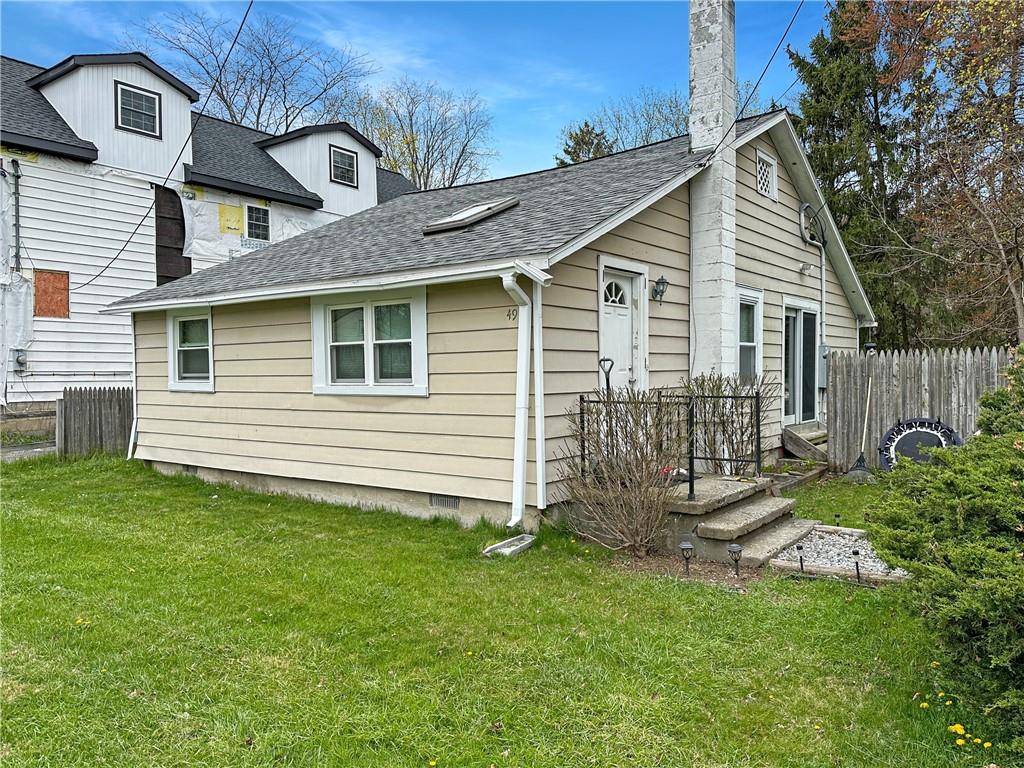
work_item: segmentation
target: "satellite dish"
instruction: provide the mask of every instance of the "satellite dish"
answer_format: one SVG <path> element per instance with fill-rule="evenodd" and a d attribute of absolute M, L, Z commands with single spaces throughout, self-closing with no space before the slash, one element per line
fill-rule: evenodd
<path fill-rule="evenodd" d="M 882 466 L 886 471 L 891 471 L 900 457 L 908 458 L 916 462 L 924 462 L 929 459 L 925 449 L 943 448 L 962 445 L 962 440 L 954 430 L 937 419 L 915 418 L 900 421 L 885 433 L 879 446 L 880 460 Z"/>

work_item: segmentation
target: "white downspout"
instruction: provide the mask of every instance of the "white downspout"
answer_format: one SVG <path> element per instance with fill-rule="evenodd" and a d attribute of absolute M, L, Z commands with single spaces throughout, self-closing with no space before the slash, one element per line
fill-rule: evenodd
<path fill-rule="evenodd" d="M 543 303 L 542 294 L 543 286 L 535 281 L 533 285 L 532 307 L 533 313 L 533 347 L 535 442 L 535 479 L 537 499 L 536 505 L 539 510 L 546 509 L 546 461 L 544 365 L 543 324 Z"/>
<path fill-rule="evenodd" d="M 137 339 L 135 329 L 136 313 L 132 312 L 130 316 L 131 322 L 132 364 L 131 376 L 132 396 L 132 422 L 126 459 L 131 460 L 133 456 L 136 444 L 137 429 L 138 423 L 138 396 L 137 373 L 137 349 L 136 351 Z"/>
<path fill-rule="evenodd" d="M 515 271 L 501 275 L 503 287 L 518 307 L 518 327 L 516 373 L 516 390 L 513 457 L 512 513 L 506 527 L 513 528 L 522 524 L 525 513 L 527 448 L 529 405 L 530 340 L 532 314 L 530 298 L 517 283 Z"/>

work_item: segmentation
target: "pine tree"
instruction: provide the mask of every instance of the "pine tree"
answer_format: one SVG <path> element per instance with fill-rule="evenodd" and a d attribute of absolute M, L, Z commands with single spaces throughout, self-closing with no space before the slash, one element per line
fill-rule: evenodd
<path fill-rule="evenodd" d="M 932 317 L 928 289 L 932 265 L 924 260 L 912 263 L 898 255 L 900 238 L 914 238 L 914 229 L 906 211 L 907 194 L 903 170 L 910 149 L 904 139 L 908 126 L 892 88 L 886 83 L 886 62 L 878 39 L 862 35 L 868 4 L 849 0 L 840 0 L 827 14 L 827 27 L 812 39 L 808 57 L 789 50 L 789 57 L 805 89 L 799 99 L 798 131 L 829 206 L 875 310 L 879 323 L 878 340 L 884 347 L 906 347 L 919 343 Z"/>
<path fill-rule="evenodd" d="M 567 128 L 564 133 L 565 139 L 562 151 L 564 155 L 556 155 L 555 160 L 559 168 L 586 160 L 602 157 L 609 154 L 613 151 L 611 143 L 608 139 L 605 131 L 596 129 L 589 121 L 585 120 L 581 124 Z"/>

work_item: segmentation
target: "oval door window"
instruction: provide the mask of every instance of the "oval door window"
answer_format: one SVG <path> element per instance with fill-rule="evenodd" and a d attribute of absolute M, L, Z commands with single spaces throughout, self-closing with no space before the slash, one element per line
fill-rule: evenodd
<path fill-rule="evenodd" d="M 625 291 L 619 283 L 611 281 L 605 285 L 604 292 L 604 302 L 609 305 L 624 306 L 626 305 Z"/>

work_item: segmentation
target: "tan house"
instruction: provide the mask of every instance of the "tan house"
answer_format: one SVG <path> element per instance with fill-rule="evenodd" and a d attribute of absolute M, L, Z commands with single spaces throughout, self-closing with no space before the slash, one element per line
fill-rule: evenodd
<path fill-rule="evenodd" d="M 691 134 L 572 166 L 441 190 L 411 193 L 270 247 L 117 302 L 108 311 L 132 314 L 135 337 L 136 414 L 132 455 L 163 469 L 351 503 L 392 507 L 411 514 L 451 514 L 533 527 L 539 511 L 561 500 L 556 465 L 566 432 L 566 409 L 599 383 L 598 358 L 613 359 L 613 384 L 664 388 L 703 371 L 774 375 L 785 382 L 783 398 L 773 404 L 773 447 L 786 424 L 814 424 L 823 418 L 824 349 L 855 349 L 860 328 L 875 325 L 874 316 L 785 110 L 736 121 L 732 2 L 700 0 L 691 7 Z M 705 31 L 694 44 L 694 24 Z"/>

